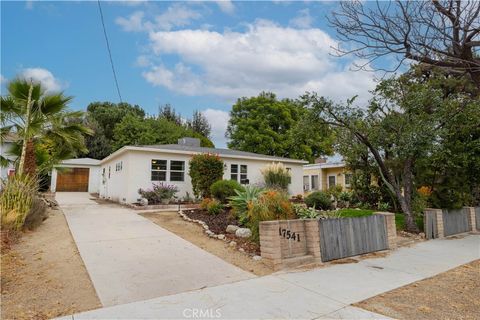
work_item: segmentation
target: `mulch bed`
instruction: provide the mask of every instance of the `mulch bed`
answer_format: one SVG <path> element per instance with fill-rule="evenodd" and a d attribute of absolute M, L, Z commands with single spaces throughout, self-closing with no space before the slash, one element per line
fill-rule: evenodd
<path fill-rule="evenodd" d="M 204 221 L 208 226 L 211 231 L 217 234 L 226 234 L 226 229 L 228 225 L 238 225 L 237 220 L 231 215 L 230 210 L 228 207 L 225 211 L 217 215 L 210 215 L 207 211 L 202 209 L 186 210 L 184 212 L 188 217 L 192 219 Z"/>

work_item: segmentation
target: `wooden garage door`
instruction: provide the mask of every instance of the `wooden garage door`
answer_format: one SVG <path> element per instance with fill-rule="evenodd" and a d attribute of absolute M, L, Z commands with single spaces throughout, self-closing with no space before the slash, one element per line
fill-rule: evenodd
<path fill-rule="evenodd" d="M 86 192 L 88 191 L 89 173 L 89 168 L 72 168 L 67 171 L 59 173 L 58 171 L 56 187 L 56 191 L 71 191 Z"/>

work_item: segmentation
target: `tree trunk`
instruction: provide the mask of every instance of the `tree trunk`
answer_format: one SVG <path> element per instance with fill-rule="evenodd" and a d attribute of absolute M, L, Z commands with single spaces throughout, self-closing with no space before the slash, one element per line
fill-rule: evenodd
<path fill-rule="evenodd" d="M 411 158 L 405 160 L 403 171 L 403 196 L 399 189 L 399 198 L 402 208 L 402 210 L 405 215 L 405 221 L 406 231 L 416 233 L 420 232 L 415 222 L 414 213 L 412 209 L 413 189 L 413 166 L 414 160 Z"/>
<path fill-rule="evenodd" d="M 31 80 L 27 101 L 26 108 L 27 108 L 26 113 L 26 117 L 24 127 L 23 140 L 22 147 L 19 164 L 18 169 L 18 175 L 20 175 L 24 174 L 25 162 L 26 155 L 27 151 L 27 145 L 30 138 L 29 133 L 30 135 L 29 129 L 31 117 L 32 94 L 33 90 L 33 84 Z"/>
<path fill-rule="evenodd" d="M 37 170 L 36 159 L 34 143 L 33 139 L 29 139 L 26 145 L 26 149 L 24 167 L 24 173 L 25 175 L 29 175 L 33 177 L 36 176 L 36 168 Z"/>

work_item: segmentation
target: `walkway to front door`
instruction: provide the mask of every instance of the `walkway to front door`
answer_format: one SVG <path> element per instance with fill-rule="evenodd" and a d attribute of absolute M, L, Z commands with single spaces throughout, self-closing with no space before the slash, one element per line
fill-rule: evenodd
<path fill-rule="evenodd" d="M 138 215 L 132 210 L 112 204 L 98 204 L 90 199 L 89 193 L 57 193 L 56 198 L 65 215 L 74 239 L 102 304 L 108 306 L 153 298 L 251 278 L 254 276 L 197 247 Z"/>

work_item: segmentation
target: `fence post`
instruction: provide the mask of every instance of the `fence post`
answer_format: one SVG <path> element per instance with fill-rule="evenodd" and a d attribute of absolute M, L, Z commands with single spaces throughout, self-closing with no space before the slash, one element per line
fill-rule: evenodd
<path fill-rule="evenodd" d="M 319 224 L 319 219 L 305 219 L 305 229 L 307 249 L 307 253 L 313 256 L 316 262 L 321 263 L 320 239 Z"/>
<path fill-rule="evenodd" d="M 424 219 L 425 219 L 424 223 L 428 222 L 427 221 L 427 215 L 430 214 L 435 216 L 436 224 L 435 223 L 436 230 L 436 234 L 434 238 L 443 238 L 444 236 L 443 212 L 443 210 L 441 209 L 425 208 L 427 209 L 424 209 L 424 215 L 425 215 Z"/>
<path fill-rule="evenodd" d="M 374 214 L 384 215 L 385 219 L 386 233 L 387 239 L 387 243 L 388 249 L 392 250 L 396 248 L 397 247 L 396 238 L 396 228 L 395 217 L 394 213 L 386 212 L 375 212 Z"/>
<path fill-rule="evenodd" d="M 279 229 L 280 223 L 277 219 L 277 221 L 266 221 L 260 222 L 259 229 L 260 237 L 261 255 L 265 262 L 271 265 L 274 270 L 277 270 L 281 268 L 282 260 L 281 248 L 281 244 L 279 234 Z"/>
<path fill-rule="evenodd" d="M 476 218 L 475 207 L 464 207 L 467 213 L 468 223 L 469 223 L 470 231 L 476 231 Z"/>

